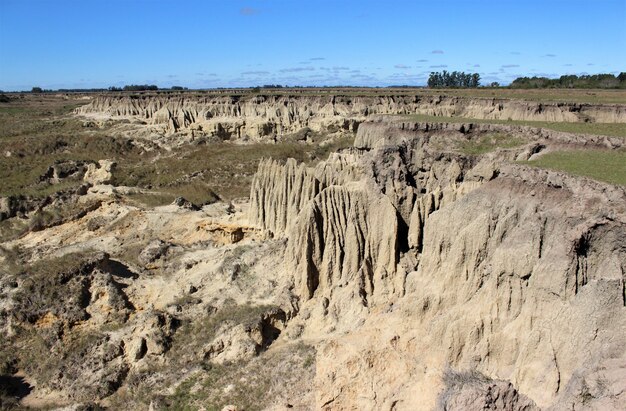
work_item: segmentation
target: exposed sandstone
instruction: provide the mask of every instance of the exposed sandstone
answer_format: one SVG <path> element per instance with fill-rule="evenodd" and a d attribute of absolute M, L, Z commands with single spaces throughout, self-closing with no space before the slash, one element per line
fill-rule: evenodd
<path fill-rule="evenodd" d="M 354 143 L 355 147 L 368 149 L 397 144 L 404 139 L 412 139 L 416 134 L 421 135 L 428 142 L 434 135 L 438 138 L 458 135 L 458 136 L 492 132 L 505 133 L 520 136 L 530 141 L 544 141 L 553 143 L 574 144 L 581 146 L 594 146 L 612 148 L 624 147 L 624 139 L 619 137 L 580 134 L 563 132 L 537 127 L 499 124 L 432 122 L 398 121 L 390 121 L 379 117 L 370 122 L 363 123 L 359 129 Z"/>
<path fill-rule="evenodd" d="M 613 123 L 626 121 L 626 108 L 622 105 L 599 105 L 572 103 L 543 103 L 530 101 L 468 98 L 440 96 L 417 96 L 408 94 L 393 96 L 235 96 L 194 95 L 190 96 L 129 96 L 107 95 L 96 97 L 88 104 L 76 109 L 77 114 L 94 117 L 111 118 L 130 118 L 144 121 L 153 129 L 161 133 L 173 133 L 186 130 L 218 137 L 225 140 L 246 138 L 258 139 L 295 133 L 305 128 L 320 132 L 355 131 L 361 123 L 373 115 L 384 114 L 422 114 L 440 116 L 452 116 L 483 119 L 582 122 L 589 121 Z"/>
<path fill-rule="evenodd" d="M 436 130 L 400 122 L 390 123 L 362 124 L 355 144 L 363 149 L 339 154 L 314 169 L 274 164 L 271 169 L 260 167 L 253 193 L 257 204 L 292 198 L 291 185 L 263 190 L 271 172 L 288 182 L 290 172 L 320 183 L 318 192 L 304 206 L 275 208 L 270 221 L 290 221 L 275 232 L 288 238 L 285 269 L 294 275 L 294 290 L 299 297 L 299 312 L 287 328 L 287 336 L 327 336 L 318 356 L 316 404 L 323 409 L 342 409 L 357 406 L 361 409 L 433 409 L 438 398 L 430 393 L 445 389 L 441 370 L 447 367 L 476 370 L 496 381 L 455 392 L 446 409 L 486 406 L 492 409 L 527 409 L 567 407 L 568 402 L 582 406 L 581 392 L 595 390 L 586 401 L 599 396 L 610 410 L 622 401 L 620 356 L 626 348 L 623 286 L 626 267 L 626 209 L 626 193 L 623 188 L 563 174 L 506 163 L 539 144 L 579 144 L 578 137 L 561 133 L 537 135 L 522 129 L 519 134 L 529 144 L 472 158 L 440 150 Z M 600 368 L 606 370 L 610 391 L 600 394 L 587 383 Z M 456 126 L 445 138 L 465 140 L 485 130 Z M 617 142 L 601 138 L 594 143 L 609 146 Z"/>
<path fill-rule="evenodd" d="M 295 160 L 289 159 L 284 166 L 272 160 L 262 161 L 252 183 L 250 199 L 251 199 L 251 222 L 266 230 L 276 233 L 282 234 L 290 227 L 292 220 L 306 204 L 318 194 L 321 188 L 321 182 L 302 164 L 298 165 Z"/>
<path fill-rule="evenodd" d="M 83 178 L 85 182 L 87 182 L 96 185 L 103 184 L 109 184 L 112 178 L 112 173 L 116 164 L 114 161 L 108 160 L 99 160 L 98 164 L 89 164 Z"/>
<path fill-rule="evenodd" d="M 170 245 L 166 243 L 159 239 L 155 239 L 146 246 L 140 253 L 138 257 L 138 260 L 141 264 L 146 265 L 151 263 L 165 254 L 170 246 Z"/>
<path fill-rule="evenodd" d="M 303 300 L 309 299 L 315 294 L 321 298 L 327 298 L 344 287 L 350 290 L 351 298 L 359 299 L 365 307 L 368 303 L 368 299 L 374 298 L 374 293 L 386 296 L 386 289 L 391 286 L 385 279 L 395 272 L 398 255 L 396 244 L 397 234 L 396 210 L 387 198 L 368 191 L 365 185 L 354 183 L 343 187 L 332 186 L 322 191 L 300 214 L 293 230 L 289 233 L 288 260 L 294 267 L 296 290 Z"/>
<path fill-rule="evenodd" d="M 118 117 L 131 117 L 123 127 L 219 134 L 223 138 L 269 137 L 306 127 L 329 131 L 358 129 L 355 145 L 311 167 L 293 161 L 262 161 L 253 181 L 249 203 L 218 203 L 199 208 L 180 198 L 170 205 L 147 209 L 126 200 L 132 189 L 97 186 L 82 193 L 85 202 L 97 199 L 99 205 L 2 244 L 0 290 L 0 326 L 6 335 L 0 365 L 14 374 L 19 364 L 39 395 L 55 394 L 46 405 L 90 401 L 113 408 L 166 409 L 185 405 L 219 409 L 228 403 L 239 408 L 405 410 L 462 409 L 552 410 L 619 409 L 626 400 L 624 289 L 626 266 L 626 191 L 621 187 L 514 163 L 558 147 L 621 148 L 623 139 L 584 136 L 509 125 L 433 124 L 371 117 L 374 112 L 430 109 L 462 116 L 465 100 L 406 98 L 321 98 L 319 107 L 312 98 L 275 97 L 255 100 L 206 97 L 208 101 L 140 98 Z M 468 114 L 517 113 L 522 116 L 584 120 L 583 105 L 547 105 L 533 111 L 513 104 Z M 473 156 L 459 148 L 496 132 L 514 136 L 520 144 Z M 4 200 L 0 211 L 10 217 L 68 201 L 63 197 L 37 202 L 16 198 Z M 203 110 L 223 99 L 222 113 L 198 115 L 190 106 Z M 45 344 L 45 358 L 33 361 L 25 354 L 38 352 L 40 338 Z"/>

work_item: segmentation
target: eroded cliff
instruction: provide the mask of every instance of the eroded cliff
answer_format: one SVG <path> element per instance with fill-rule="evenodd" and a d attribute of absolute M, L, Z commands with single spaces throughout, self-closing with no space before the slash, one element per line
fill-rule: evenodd
<path fill-rule="evenodd" d="M 408 94 L 372 96 L 355 96 L 339 95 L 319 96 L 263 95 L 219 96 L 206 94 L 188 95 L 147 95 L 105 95 L 95 97 L 90 103 L 75 110 L 76 114 L 98 119 L 131 119 L 138 130 L 168 134 L 179 132 L 216 136 L 222 139 L 263 139 L 296 133 L 304 129 L 320 132 L 355 131 L 361 123 L 373 115 L 386 114 L 421 114 L 435 116 L 451 116 L 480 119 L 545 121 L 558 122 L 600 122 L 607 123 L 626 122 L 626 108 L 622 105 L 567 103 L 544 103 L 531 101 L 500 99 L 484 99 L 441 96 L 420 96 Z"/>
<path fill-rule="evenodd" d="M 102 161 L 99 168 L 82 160 L 57 161 L 43 171 L 37 182 L 49 190 L 79 178 L 80 186 L 41 198 L 8 197 L 0 203 L 1 234 L 0 251 L 0 328 L 6 337 L 0 340 L 0 383 L 0 407 L 27 406 L 127 409 L 206 409 L 521 410 L 624 409 L 626 372 L 625 276 L 626 268 L 626 192 L 624 187 L 530 166 L 556 152 L 600 153 L 599 158 L 621 158 L 623 138 L 573 134 L 510 124 L 412 122 L 408 116 L 381 116 L 374 113 L 413 113 L 417 110 L 462 110 L 472 99 L 404 96 L 335 97 L 303 93 L 295 97 L 213 97 L 206 95 L 111 96 L 92 101 L 90 116 L 110 123 L 102 142 L 117 132 L 130 133 L 120 150 L 133 149 L 147 167 Z M 297 160 L 262 160 L 251 183 L 250 200 L 159 200 L 161 186 L 122 186 L 119 177 L 131 171 L 133 178 L 152 172 L 159 180 L 186 164 L 181 179 L 195 179 L 206 190 L 209 177 L 244 185 L 240 153 L 265 148 L 308 148 Z M 287 140 L 288 144 L 218 144 L 223 150 L 172 150 L 168 143 L 205 148 L 216 141 L 193 137 L 205 133 L 224 138 Z M 528 113 L 592 120 L 580 113 L 593 106 L 548 104 Z M 335 151 L 307 127 L 326 133 L 356 131 L 353 147 Z M 492 111 L 444 113 L 474 116 L 507 111 L 490 100 L 475 99 Z M 82 139 L 94 133 L 91 121 L 73 119 Z M 226 163 L 226 174 L 204 166 L 219 157 Z M 55 148 L 70 156 L 72 147 L 64 143 Z M 294 151 L 266 151 L 281 159 Z M 165 167 L 150 166 L 165 157 Z M 238 133 L 227 124 L 242 124 Z M 521 108 L 538 103 L 516 102 Z M 247 161 L 255 165 L 260 153 Z"/>
<path fill-rule="evenodd" d="M 298 313 L 289 323 L 287 335 L 324 340 L 319 346 L 316 379 L 316 406 L 326 409 L 460 409 L 475 401 L 500 409 L 618 409 L 624 401 L 626 366 L 626 298 L 624 291 L 626 272 L 626 194 L 624 188 L 513 163 L 555 144 L 576 144 L 580 141 L 567 134 L 545 135 L 519 130 L 525 144 L 481 155 L 460 155 L 453 142 L 476 138 L 492 129 L 466 126 L 444 131 L 415 124 L 382 122 L 361 125 L 353 150 L 338 154 L 314 169 L 273 163 L 261 164 L 252 193 L 253 204 L 270 204 L 277 198 L 284 202 L 281 210 L 298 211 L 282 218 L 290 224 L 271 225 L 278 217 L 252 210 L 253 217 L 263 228 L 273 227 L 273 235 L 288 237 L 284 269 L 293 276 L 292 289 L 299 299 Z M 290 172 L 299 182 L 305 174 L 309 190 L 304 203 L 290 191 L 303 185 L 285 183 Z M 466 375 L 464 389 L 451 387 L 450 372 Z M 280 188 L 262 183 L 267 175 L 279 175 Z M 497 408 L 490 393 L 494 390 L 509 405 Z M 584 142 L 603 146 L 621 143 L 603 138 Z"/>

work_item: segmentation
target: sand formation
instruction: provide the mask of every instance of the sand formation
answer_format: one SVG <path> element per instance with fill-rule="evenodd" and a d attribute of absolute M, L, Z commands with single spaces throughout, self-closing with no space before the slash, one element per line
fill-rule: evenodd
<path fill-rule="evenodd" d="M 76 109 L 76 113 L 98 119 L 127 119 L 161 133 L 188 132 L 217 136 L 223 139 L 259 139 L 295 133 L 306 127 L 314 131 L 356 130 L 359 124 L 373 115 L 390 114 L 421 114 L 435 116 L 451 116 L 480 119 L 567 122 L 593 122 L 616 123 L 626 122 L 626 108 L 622 105 L 608 105 L 569 103 L 547 103 L 502 99 L 482 99 L 457 97 L 400 95 L 394 96 L 255 96 L 193 96 L 181 95 L 111 96 L 97 96 L 88 104 Z"/>
<path fill-rule="evenodd" d="M 621 149 L 625 140 L 603 136 L 587 136 L 512 125 L 429 123 L 374 115 L 411 113 L 539 120 L 626 122 L 626 112 L 622 106 L 536 103 L 442 97 L 195 97 L 101 96 L 75 111 L 82 117 L 141 120 L 136 130 L 165 133 L 207 132 L 230 138 L 263 138 L 308 129 L 356 132 L 354 145 L 314 165 L 263 160 L 252 182 L 249 200 L 196 207 L 182 198 L 167 207 L 143 208 L 124 200 L 136 189 L 107 185 L 116 171 L 111 162 L 78 166 L 90 185 L 56 201 L 90 205 L 88 210 L 53 226 L 43 227 L 2 245 L 50 267 L 47 259 L 71 256 L 74 262 L 33 281 L 20 274 L 2 277 L 1 329 L 27 351 L 34 348 L 21 330 L 33 330 L 63 362 L 13 362 L 35 387 L 23 404 L 92 404 L 166 409 L 183 400 L 192 407 L 254 404 L 262 409 L 385 410 L 620 410 L 626 401 L 626 188 L 531 166 L 522 162 L 558 147 Z M 496 132 L 513 135 L 521 143 L 472 156 L 458 148 Z M 8 198 L 0 203 L 3 220 L 51 206 L 24 204 Z M 51 178 L 59 178 L 65 163 L 52 170 Z"/>
<path fill-rule="evenodd" d="M 251 194 L 252 204 L 270 204 L 278 197 L 286 206 L 269 215 L 264 207 L 252 207 L 252 221 L 288 238 L 286 270 L 294 273 L 293 288 L 299 298 L 302 333 L 316 335 L 323 329 L 330 333 L 324 348 L 319 352 L 317 404 L 339 409 L 354 406 L 364 409 L 417 409 L 423 406 L 447 367 L 464 372 L 478 371 L 492 379 L 512 382 L 507 390 L 517 390 L 541 408 L 566 409 L 577 402 L 576 396 L 604 375 L 614 375 L 614 395 L 593 395 L 585 401 L 584 407 L 618 409 L 624 377 L 625 310 L 624 277 L 626 260 L 625 189 L 503 162 L 506 157 L 525 155 L 515 150 L 475 159 L 429 152 L 428 138 L 419 132 L 392 133 L 394 124 L 363 124 L 359 131 L 353 151 L 336 155 L 312 171 L 294 165 L 262 164 Z M 467 405 L 455 396 L 471 395 L 451 390 L 446 409 L 464 409 Z M 303 208 L 300 198 L 294 198 L 290 188 L 314 195 Z M 498 409 L 534 409 L 526 399 Z M 262 183 L 267 175 L 281 176 L 280 183 L 268 187 Z M 344 162 L 360 168 L 360 175 L 344 172 Z M 332 168 L 336 174 L 330 181 L 319 173 Z M 283 215 L 293 209 L 301 210 L 295 217 Z"/>

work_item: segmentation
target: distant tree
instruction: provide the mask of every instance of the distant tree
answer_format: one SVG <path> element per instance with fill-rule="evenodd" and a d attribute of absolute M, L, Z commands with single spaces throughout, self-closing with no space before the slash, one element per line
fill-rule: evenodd
<path fill-rule="evenodd" d="M 147 85 L 126 85 L 123 87 L 123 91 L 155 91 L 159 88 L 155 85 L 149 85 L 145 84 Z"/>
<path fill-rule="evenodd" d="M 119 87 L 112 86 L 107 89 L 110 91 L 122 91 L 122 89 L 123 88 Z"/>
<path fill-rule="evenodd" d="M 617 76 L 611 74 L 579 75 L 564 75 L 556 79 L 552 79 L 545 77 L 521 77 L 514 80 L 509 87 L 514 88 L 602 88 L 606 89 L 617 88 L 626 88 L 626 82 L 622 79 L 626 79 L 626 73 L 621 73 Z"/>
<path fill-rule="evenodd" d="M 471 79 L 469 87 L 475 88 L 480 86 L 480 74 L 476 73 L 474 73 L 471 75 Z"/>
<path fill-rule="evenodd" d="M 489 85 L 489 87 L 500 87 L 500 86 L 499 82 L 491 82 Z"/>
<path fill-rule="evenodd" d="M 44 90 L 40 87 L 32 87 L 31 92 L 32 93 L 42 93 L 43 91 Z"/>
<path fill-rule="evenodd" d="M 431 72 L 427 82 L 429 88 L 453 87 L 460 88 L 474 88 L 480 86 L 480 75 L 477 73 L 468 73 L 455 71 L 451 72 L 444 70 L 441 72 Z"/>
<path fill-rule="evenodd" d="M 438 86 L 438 82 L 436 77 L 437 75 L 437 73 L 435 72 L 431 72 L 428 79 L 427 84 L 428 87 L 430 88 L 434 88 Z"/>

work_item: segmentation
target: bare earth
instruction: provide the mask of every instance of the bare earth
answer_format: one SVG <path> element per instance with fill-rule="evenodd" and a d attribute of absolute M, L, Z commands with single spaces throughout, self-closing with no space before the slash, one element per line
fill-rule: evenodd
<path fill-rule="evenodd" d="M 296 91 L 260 95 L 218 94 L 113 94 L 47 97 L 40 102 L 14 99 L 1 105 L 2 177 L 0 204 L 0 327 L 5 338 L 0 341 L 0 408 L 82 409 L 305 410 L 623 410 L 626 399 L 626 186 L 561 171 L 534 167 L 533 161 L 550 153 L 592 150 L 619 156 L 626 150 L 626 139 L 616 136 L 584 134 L 516 124 L 446 121 L 450 117 L 491 120 L 626 124 L 626 106 L 620 101 L 560 100 L 512 94 L 495 98 L 454 92 L 439 96 L 393 90 L 382 95 L 377 90 L 341 90 L 300 93 Z M 17 164 L 27 161 L 38 172 L 25 176 Z M 414 115 L 437 117 L 440 121 L 416 121 Z M 176 194 L 184 190 L 194 195 L 193 202 Z"/>

